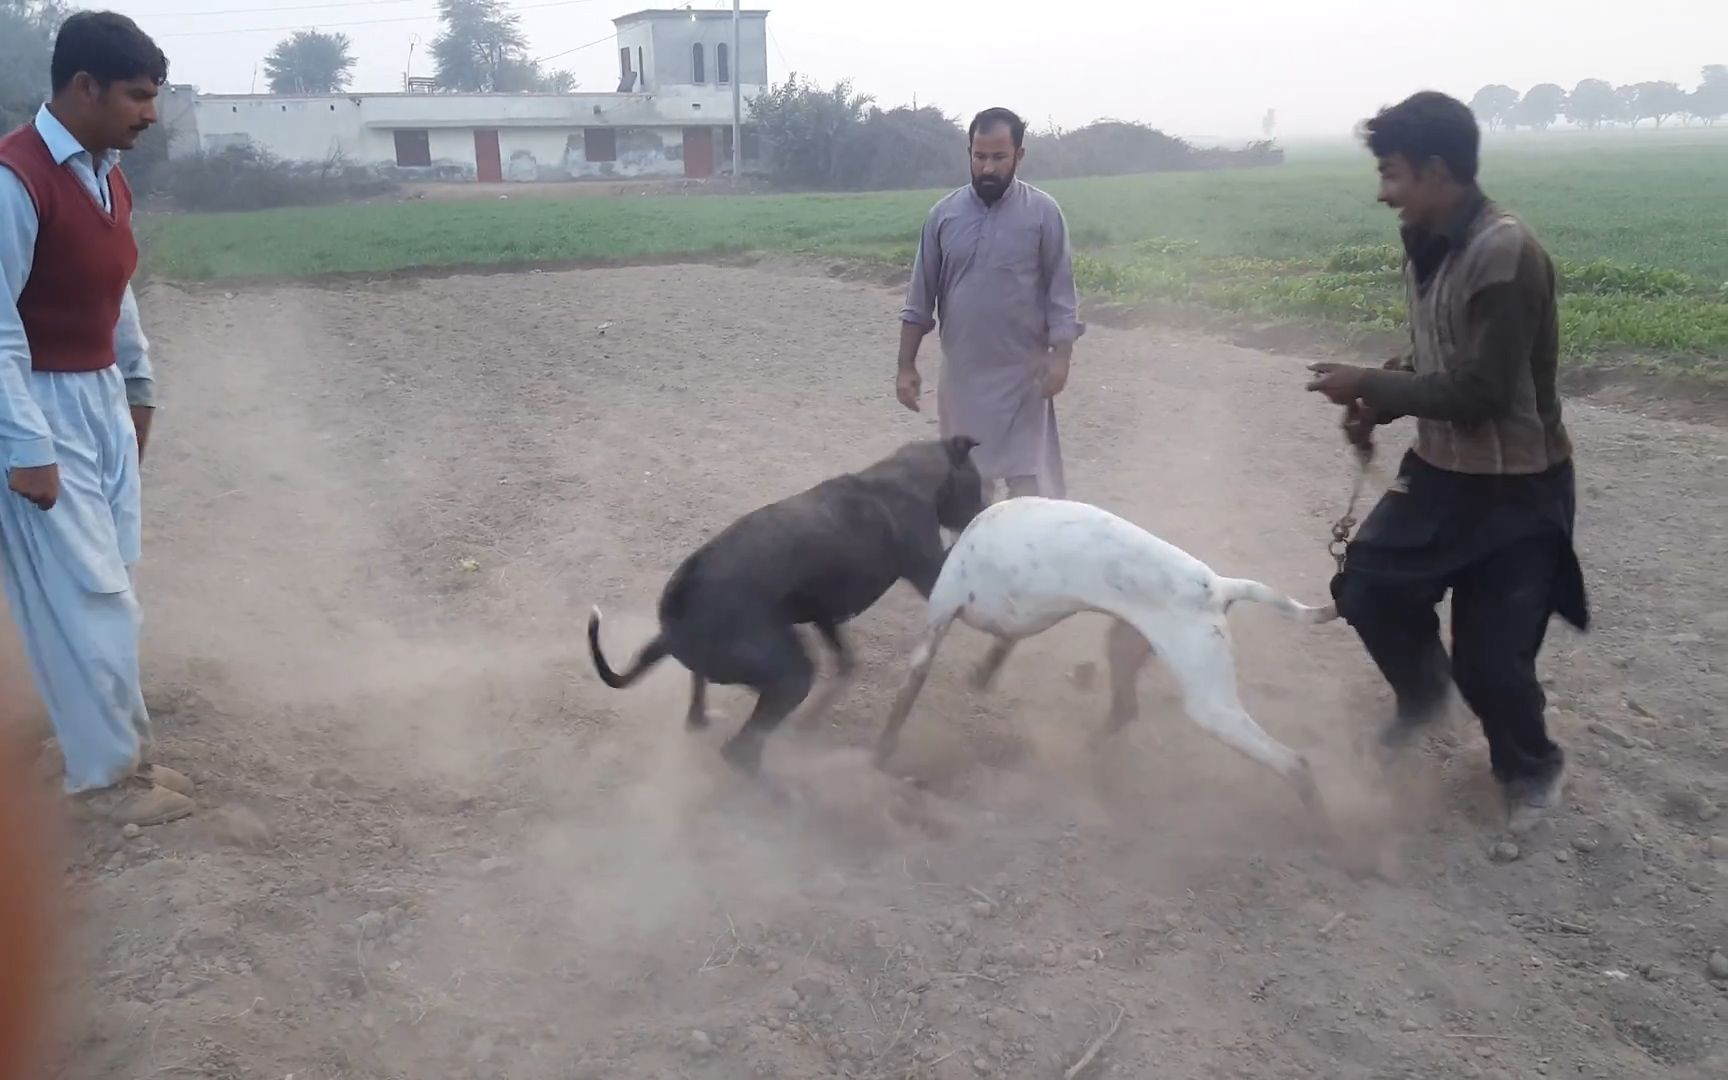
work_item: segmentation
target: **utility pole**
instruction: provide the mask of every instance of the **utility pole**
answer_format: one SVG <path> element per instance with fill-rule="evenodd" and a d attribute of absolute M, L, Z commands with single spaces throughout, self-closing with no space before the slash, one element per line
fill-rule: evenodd
<path fill-rule="evenodd" d="M 740 0 L 733 0 L 732 41 L 730 61 L 732 89 L 733 121 L 732 127 L 733 137 L 733 182 L 735 187 L 741 183 L 741 84 L 744 65 L 744 58 L 741 51 L 740 16 Z"/>

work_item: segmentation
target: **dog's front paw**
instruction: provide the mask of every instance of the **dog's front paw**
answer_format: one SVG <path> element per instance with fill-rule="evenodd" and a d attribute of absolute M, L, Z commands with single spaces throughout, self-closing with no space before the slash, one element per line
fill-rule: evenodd
<path fill-rule="evenodd" d="M 687 730 L 694 731 L 705 730 L 717 723 L 722 723 L 725 719 L 724 714 L 714 711 L 706 710 L 696 710 L 688 713 L 686 719 Z"/>

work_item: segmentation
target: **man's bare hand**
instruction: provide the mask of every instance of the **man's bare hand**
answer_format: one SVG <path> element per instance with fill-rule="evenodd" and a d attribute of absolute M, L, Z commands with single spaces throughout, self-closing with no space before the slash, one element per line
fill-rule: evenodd
<path fill-rule="evenodd" d="M 139 406 L 131 406 L 130 411 L 136 432 L 140 463 L 143 458 L 148 440 L 154 411 L 153 407 Z"/>
<path fill-rule="evenodd" d="M 1045 359 L 1042 391 L 1045 398 L 1053 398 L 1062 392 L 1066 385 L 1070 373 L 1071 357 L 1065 353 L 1051 352 Z"/>
<path fill-rule="evenodd" d="M 57 463 L 45 466 L 28 468 L 15 468 L 10 470 L 8 478 L 10 490 L 26 499 L 43 511 L 51 509 L 57 502 L 60 492 L 60 480 Z"/>
<path fill-rule="evenodd" d="M 915 367 L 911 368 L 903 367 L 898 370 L 896 381 L 896 394 L 899 401 L 905 408 L 915 412 L 921 411 L 919 400 L 922 388 L 921 376 Z"/>
<path fill-rule="evenodd" d="M 1362 384 L 1369 369 L 1353 365 L 1332 363 L 1315 363 L 1308 368 L 1317 376 L 1306 385 L 1307 390 L 1321 393 L 1335 404 L 1348 407 L 1360 398 Z"/>

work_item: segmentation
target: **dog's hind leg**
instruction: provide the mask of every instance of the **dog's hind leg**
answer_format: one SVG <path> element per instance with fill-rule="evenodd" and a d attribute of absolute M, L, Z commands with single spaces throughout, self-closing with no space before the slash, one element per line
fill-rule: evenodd
<path fill-rule="evenodd" d="M 1154 649 L 1143 635 L 1127 622 L 1115 620 L 1107 631 L 1106 652 L 1111 684 L 1111 704 L 1106 725 L 1093 739 L 1095 744 L 1105 742 L 1139 717 L 1137 681 L 1146 663 L 1154 654 Z"/>
<path fill-rule="evenodd" d="M 707 680 L 702 674 L 691 672 L 691 695 L 686 720 L 687 730 L 705 730 L 711 723 L 706 707 L 706 694 Z"/>
<path fill-rule="evenodd" d="M 927 629 L 912 654 L 910 670 L 906 681 L 893 703 L 889 718 L 879 738 L 875 752 L 875 762 L 878 768 L 884 768 L 896 750 L 900 731 L 925 683 L 938 646 L 952 625 L 955 615 L 949 615 Z"/>
<path fill-rule="evenodd" d="M 795 725 L 802 730 L 814 728 L 852 681 L 856 671 L 856 663 L 854 655 L 840 633 L 838 625 L 824 618 L 815 622 L 816 628 L 833 653 L 836 661 L 836 673 L 824 682 L 821 688 L 800 713 Z"/>
<path fill-rule="evenodd" d="M 1266 733 L 1245 710 L 1239 698 L 1233 652 L 1227 628 L 1220 616 L 1216 621 L 1158 620 L 1140 628 L 1170 669 L 1183 691 L 1186 711 L 1196 723 L 1225 744 L 1282 776 L 1294 786 L 1305 807 L 1323 832 L 1329 832 L 1328 819 L 1307 759 Z"/>
<path fill-rule="evenodd" d="M 985 657 L 972 672 L 971 684 L 973 689 L 980 692 L 989 691 L 993 686 L 996 678 L 1017 644 L 1016 640 L 1000 637 L 994 641 Z"/>
<path fill-rule="evenodd" d="M 814 666 L 791 627 L 780 626 L 768 637 L 753 642 L 751 661 L 758 671 L 747 682 L 757 690 L 759 697 L 753 712 L 742 728 L 722 746 L 722 755 L 732 766 L 749 775 L 757 774 L 766 738 L 807 698 L 814 681 Z"/>

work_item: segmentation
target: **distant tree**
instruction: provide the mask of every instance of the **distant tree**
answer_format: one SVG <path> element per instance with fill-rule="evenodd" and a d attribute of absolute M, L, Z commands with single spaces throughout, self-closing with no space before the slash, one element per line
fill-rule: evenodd
<path fill-rule="evenodd" d="M 849 186 L 843 171 L 845 163 L 840 151 L 847 138 L 864 121 L 865 109 L 874 101 L 870 95 L 853 93 L 851 80 L 843 80 L 826 90 L 793 72 L 784 83 L 771 85 L 749 102 L 750 119 L 768 148 L 771 172 L 777 180 L 794 186 L 816 188 Z M 963 152 L 963 143 L 954 147 L 957 155 Z"/>
<path fill-rule="evenodd" d="M 439 12 L 445 28 L 433 42 L 432 51 L 435 64 L 435 79 L 440 89 L 475 92 L 535 89 L 534 82 L 539 77 L 537 67 L 526 57 L 526 38 L 520 27 L 520 16 L 506 8 L 500 0 L 439 0 Z"/>
<path fill-rule="evenodd" d="M 1639 92 L 1638 87 L 1630 85 L 1617 87 L 1615 91 L 1616 96 L 1620 103 L 1618 119 L 1626 123 L 1630 126 L 1636 128 L 1641 118 L 1638 112 L 1638 102 Z"/>
<path fill-rule="evenodd" d="M 541 74 L 539 89 L 546 92 L 563 93 L 569 93 L 576 89 L 579 85 L 573 73 L 567 70 L 556 70 Z"/>
<path fill-rule="evenodd" d="M 1491 84 L 1481 88 L 1471 100 L 1470 107 L 1480 122 L 1491 129 L 1496 129 L 1506 125 L 1514 108 L 1518 105 L 1520 98 L 1516 90 L 1502 84 Z"/>
<path fill-rule="evenodd" d="M 294 33 L 277 44 L 263 62 L 270 92 L 274 94 L 330 94 L 348 89 L 356 61 L 351 52 L 351 41 L 346 34 L 304 30 Z"/>
<path fill-rule="evenodd" d="M 1703 68 L 1701 84 L 1689 97 L 1688 110 L 1691 114 L 1707 125 L 1713 125 L 1728 113 L 1728 65 L 1711 65 Z"/>
<path fill-rule="evenodd" d="M 1545 130 L 1557 122 L 1567 103 L 1566 91 L 1556 84 L 1544 83 L 1532 87 L 1523 97 L 1512 111 L 1509 122 L 1515 126 L 1523 126 L 1538 130 Z"/>
<path fill-rule="evenodd" d="M 1567 99 L 1565 109 L 1567 119 L 1581 127 L 1592 129 L 1617 121 L 1622 113 L 1622 104 L 1612 85 L 1605 81 L 1597 79 L 1585 79 L 1577 84 Z"/>
<path fill-rule="evenodd" d="M 951 185 L 964 175 L 965 132 L 956 121 L 936 107 L 927 105 L 915 108 L 901 107 L 885 110 L 870 106 L 860 124 L 847 126 L 835 145 L 838 186 L 860 190 L 903 189 Z"/>
<path fill-rule="evenodd" d="M 48 95 L 50 87 L 49 70 L 54 36 L 68 11 L 55 0 L 0 0 L 0 132 L 8 131 L 29 119 Z"/>
<path fill-rule="evenodd" d="M 1688 108 L 1688 95 L 1676 83 L 1664 81 L 1638 83 L 1632 87 L 1633 120 L 1652 119 L 1658 128 L 1671 116 L 1685 112 Z"/>

